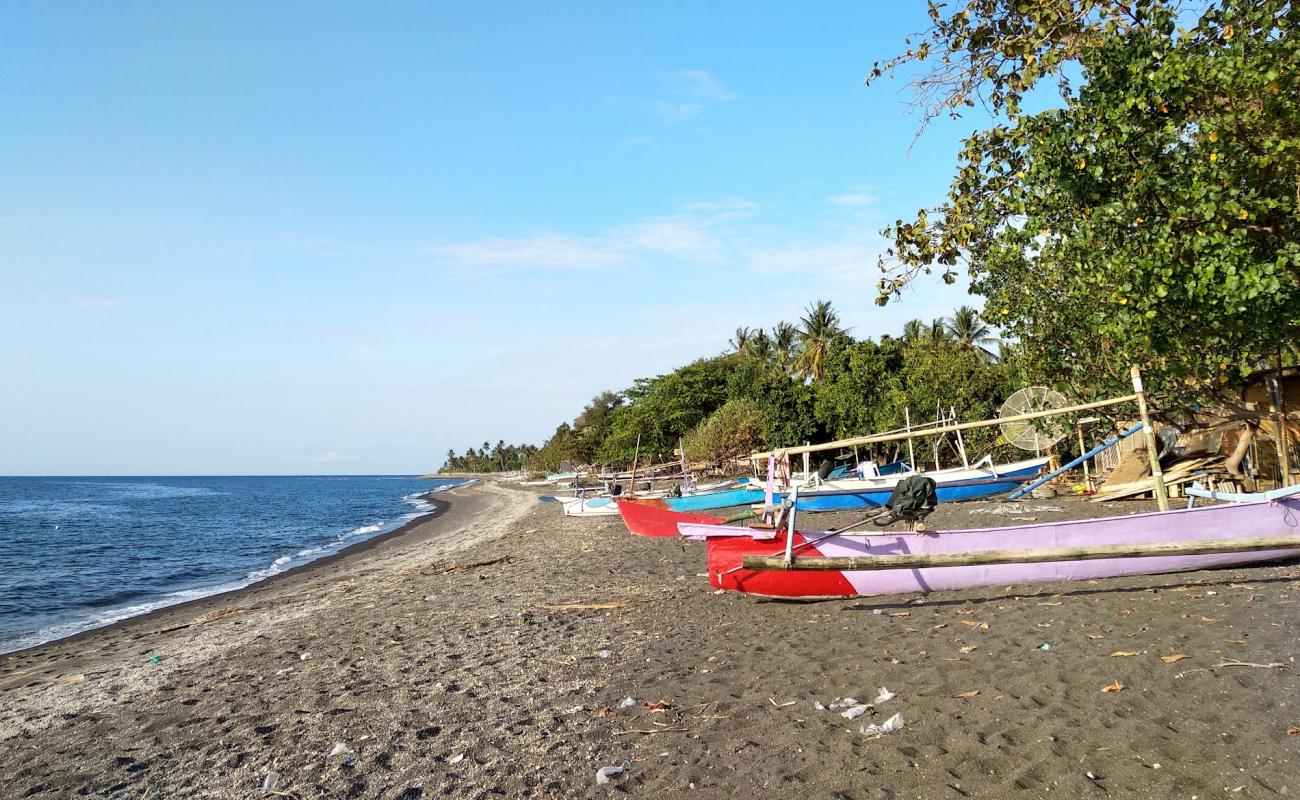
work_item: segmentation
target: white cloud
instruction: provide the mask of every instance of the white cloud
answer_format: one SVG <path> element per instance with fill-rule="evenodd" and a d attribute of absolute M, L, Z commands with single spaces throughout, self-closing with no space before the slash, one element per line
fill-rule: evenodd
<path fill-rule="evenodd" d="M 612 246 L 629 253 L 663 254 L 685 260 L 705 262 L 717 260 L 726 248 L 716 235 L 708 229 L 707 222 L 682 216 L 638 221 L 615 229 L 611 232 Z"/>
<path fill-rule="evenodd" d="M 441 264 L 460 270 L 557 270 L 592 271 L 662 257 L 693 263 L 716 263 L 728 254 L 736 235 L 726 224 L 755 213 L 759 205 L 742 197 L 731 197 L 717 202 L 697 202 L 684 206 L 678 213 L 657 217 L 648 217 L 613 226 L 601 234 L 585 237 L 567 234 L 548 234 L 542 236 L 435 244 L 424 249 Z"/>
<path fill-rule="evenodd" d="M 735 99 L 735 94 L 709 71 L 700 69 L 682 70 L 671 73 L 671 77 L 677 82 L 678 86 L 676 93 L 683 96 L 697 98 L 711 102 L 728 102 Z"/>
<path fill-rule="evenodd" d="M 665 101 L 657 101 L 652 104 L 651 108 L 656 117 L 663 123 L 667 125 L 674 125 L 683 123 L 693 119 L 701 114 L 704 110 L 704 106 L 698 103 L 677 103 Z"/>
<path fill-rule="evenodd" d="M 726 85 L 709 71 L 701 69 L 689 69 L 670 72 L 662 76 L 671 99 L 659 99 L 649 104 L 649 109 L 664 125 L 678 125 L 699 117 L 710 106 L 735 100 L 736 96 Z"/>
<path fill-rule="evenodd" d="M 874 205 L 877 201 L 877 197 L 863 186 L 852 186 L 847 192 L 825 198 L 827 202 L 833 205 L 859 208 Z"/>
<path fill-rule="evenodd" d="M 628 149 L 642 147 L 651 144 L 653 140 L 647 136 L 636 136 L 623 140 L 619 145 L 621 149 Z"/>
<path fill-rule="evenodd" d="M 463 268 L 509 269 L 530 268 L 572 270 L 596 270 L 619 263 L 624 259 L 624 255 L 600 240 L 591 240 L 560 234 L 550 234 L 535 237 L 514 239 L 495 239 L 482 241 L 432 245 L 425 251 L 448 265 Z"/>

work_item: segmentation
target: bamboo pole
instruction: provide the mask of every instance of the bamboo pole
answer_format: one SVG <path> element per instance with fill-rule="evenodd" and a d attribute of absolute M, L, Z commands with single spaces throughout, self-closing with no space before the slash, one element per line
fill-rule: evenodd
<path fill-rule="evenodd" d="M 1283 364 L 1280 348 L 1276 356 L 1276 374 L 1271 380 L 1270 398 L 1275 416 L 1274 423 L 1276 429 L 1274 438 L 1277 450 L 1280 478 L 1279 487 L 1290 485 L 1289 442 L 1289 433 L 1286 422 L 1285 404 L 1282 381 L 1283 375 Z"/>
<path fill-rule="evenodd" d="M 636 491 L 635 483 L 639 458 L 639 447 L 642 435 L 638 434 L 636 444 L 636 448 L 634 454 L 634 460 L 632 465 L 631 474 L 629 485 L 631 495 L 635 497 Z"/>
<path fill-rule="evenodd" d="M 1300 535 L 1249 538 L 1077 547 L 945 553 L 838 557 L 803 557 L 788 563 L 786 557 L 747 555 L 743 558 L 743 568 L 755 570 L 859 571 L 1056 562 L 1126 558 L 1183 556 L 1300 549 Z"/>
<path fill-rule="evenodd" d="M 905 405 L 905 421 L 907 436 L 906 436 L 909 455 L 909 465 L 911 469 L 915 471 L 918 469 L 915 460 L 913 446 L 913 442 L 911 434 L 910 409 Z"/>
<path fill-rule="evenodd" d="M 1084 459 L 1082 465 L 1085 479 L 1084 484 L 1087 491 L 1092 493 L 1093 489 L 1092 480 L 1089 467 L 1089 463 L 1090 459 Z M 1082 454 L 1087 451 L 1083 429 L 1083 424 L 1081 423 L 1076 426 L 1078 436 L 1079 452 Z"/>
<path fill-rule="evenodd" d="M 928 427 L 923 431 L 924 435 L 928 435 L 998 426 L 1005 423 L 1072 414 L 1137 401 L 1137 395 L 1132 394 L 1112 399 L 1097 401 L 1056 409 L 1050 409 L 990 420 L 962 423 L 938 427 Z M 794 455 L 807 451 L 811 452 L 877 443 L 904 441 L 917 434 L 905 432 L 871 435 L 851 438 L 804 447 L 789 448 L 783 451 L 765 451 L 752 454 L 752 458 L 766 458 L 769 454 L 784 452 Z"/>
<path fill-rule="evenodd" d="M 964 469 L 969 469 L 969 465 L 967 452 L 964 446 L 964 442 L 960 429 L 955 434 L 958 448 Z M 949 421 L 956 421 L 955 407 L 950 406 Z"/>
<path fill-rule="evenodd" d="M 1164 482 L 1155 441 L 1154 431 L 1151 425 L 1146 400 L 1146 396 L 1142 383 L 1140 371 L 1137 365 L 1133 365 L 1130 371 L 1133 389 L 1135 393 L 1140 415 L 1144 428 L 1144 436 L 1153 478 L 1155 495 L 1159 510 L 1164 511 L 1169 511 L 1169 502 L 1167 489 Z"/>

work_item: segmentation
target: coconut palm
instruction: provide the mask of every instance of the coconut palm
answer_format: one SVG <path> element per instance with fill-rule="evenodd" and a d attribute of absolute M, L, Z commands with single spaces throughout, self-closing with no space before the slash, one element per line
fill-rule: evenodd
<path fill-rule="evenodd" d="M 802 318 L 799 332 L 800 352 L 796 364 L 796 370 L 806 379 L 814 381 L 820 380 L 825 370 L 825 363 L 832 340 L 843 333 L 838 315 L 829 301 L 818 301 L 808 307 L 806 316 Z"/>
<path fill-rule="evenodd" d="M 732 347 L 735 353 L 739 353 L 745 350 L 747 344 L 753 335 L 753 331 L 747 326 L 742 326 L 737 328 L 733 337 L 729 343 Z"/>
<path fill-rule="evenodd" d="M 795 325 L 782 321 L 773 328 L 772 336 L 776 362 L 781 370 L 788 373 L 792 371 L 799 355 L 799 332 Z"/>
<path fill-rule="evenodd" d="M 912 345 L 920 344 L 926 333 L 926 324 L 921 319 L 914 319 L 909 321 L 904 325 L 901 338 L 905 345 Z"/>
<path fill-rule="evenodd" d="M 955 310 L 953 316 L 944 322 L 945 331 L 961 349 L 974 352 L 984 361 L 995 361 L 998 357 L 990 348 L 1000 340 L 993 334 L 993 329 L 982 321 L 978 311 L 968 306 L 962 306 Z"/>
<path fill-rule="evenodd" d="M 771 366 L 775 361 L 775 351 L 772 338 L 763 330 L 759 329 L 751 335 L 745 345 L 744 354 L 752 360 L 765 367 Z"/>

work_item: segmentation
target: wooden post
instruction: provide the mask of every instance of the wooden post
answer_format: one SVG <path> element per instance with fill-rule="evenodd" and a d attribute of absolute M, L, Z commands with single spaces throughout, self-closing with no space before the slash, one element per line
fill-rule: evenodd
<path fill-rule="evenodd" d="M 825 570 L 856 571 L 1056 562 L 1124 558 L 1182 556 L 1300 549 L 1300 535 L 1279 536 L 1138 544 L 1101 545 L 1092 547 L 1076 547 L 948 553 L 881 555 L 834 557 L 814 556 L 792 559 L 790 552 L 783 556 L 744 555 L 743 568 L 757 570 Z"/>
<path fill-rule="evenodd" d="M 910 435 L 911 428 L 910 421 L 910 409 L 905 405 L 905 426 L 908 433 L 907 442 L 909 458 L 909 466 L 914 471 L 918 471 L 913 448 L 913 441 Z"/>
<path fill-rule="evenodd" d="M 1085 459 L 1082 465 L 1085 479 L 1084 484 L 1087 491 L 1092 493 L 1093 489 L 1089 465 L 1089 460 Z M 1078 442 L 1081 455 L 1087 452 L 1083 430 L 1083 423 L 1077 424 Z"/>
<path fill-rule="evenodd" d="M 1276 357 L 1276 375 L 1270 378 L 1270 400 L 1274 414 L 1275 434 L 1275 441 L 1277 452 L 1280 477 L 1279 487 L 1290 485 L 1289 433 L 1287 429 L 1282 380 L 1283 376 L 1283 363 L 1280 349 Z"/>
<path fill-rule="evenodd" d="M 1154 483 L 1156 501 L 1160 510 L 1165 511 L 1169 510 L 1169 501 L 1159 460 L 1159 456 L 1155 441 L 1155 435 L 1150 421 L 1146 397 L 1138 366 L 1134 365 L 1131 368 L 1131 379 L 1139 410 L 1141 421 L 1144 427 L 1144 435 Z"/>
<path fill-rule="evenodd" d="M 630 495 L 634 497 L 636 493 L 635 483 L 639 456 L 639 448 L 641 436 L 642 435 L 638 434 L 634 456 L 629 487 L 630 489 Z"/>
<path fill-rule="evenodd" d="M 960 430 L 956 430 L 955 434 L 958 448 L 964 469 L 969 469 L 969 465 L 967 452 L 964 446 L 964 441 Z M 950 406 L 950 422 L 956 422 L 955 407 Z"/>

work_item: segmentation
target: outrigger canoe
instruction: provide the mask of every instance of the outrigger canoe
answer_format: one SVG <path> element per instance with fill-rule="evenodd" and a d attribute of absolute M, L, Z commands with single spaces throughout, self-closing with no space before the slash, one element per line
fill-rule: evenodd
<path fill-rule="evenodd" d="M 684 538 L 705 540 L 710 584 L 717 588 L 776 598 L 839 598 L 953 590 L 1013 584 L 1085 580 L 1208 569 L 1300 557 L 1300 485 L 1271 493 L 1268 499 L 1117 517 L 1062 521 L 997 528 L 907 533 L 827 533 L 800 530 L 793 534 L 791 568 L 780 569 L 788 547 L 785 530 L 763 541 L 755 536 L 771 536 L 771 531 L 754 531 L 752 536 L 739 536 L 737 527 L 681 522 L 678 527 Z M 965 563 L 948 566 L 917 566 L 945 554 L 956 554 L 947 560 Z"/>
<path fill-rule="evenodd" d="M 829 480 L 816 487 L 800 487 L 796 507 L 802 511 L 828 511 L 883 507 L 900 480 L 913 475 L 922 474 L 935 480 L 937 497 L 941 503 L 985 498 L 1010 491 L 1035 477 L 1047 462 L 1048 458 L 1035 458 L 1007 464 L 940 470 L 921 473 L 911 472 L 861 479 Z M 699 511 L 763 503 L 765 492 L 754 483 L 752 487 L 663 499 L 673 511 Z M 774 496 L 774 503 L 779 504 L 785 495 L 778 491 Z"/>
<path fill-rule="evenodd" d="M 617 507 L 629 531 L 636 535 L 648 537 L 675 537 L 679 535 L 677 524 L 681 522 L 722 525 L 727 521 L 725 517 L 706 514 L 685 512 L 673 512 L 661 499 L 634 499 L 624 498 L 618 500 Z"/>

